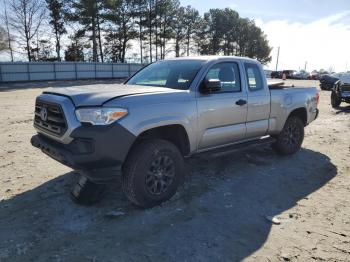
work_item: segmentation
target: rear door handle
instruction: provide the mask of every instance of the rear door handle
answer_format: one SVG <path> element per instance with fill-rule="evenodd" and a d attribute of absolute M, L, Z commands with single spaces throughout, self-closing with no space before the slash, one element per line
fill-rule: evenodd
<path fill-rule="evenodd" d="M 248 103 L 247 102 L 246 100 L 245 100 L 241 99 L 237 101 L 236 100 L 236 105 L 242 106 Z"/>

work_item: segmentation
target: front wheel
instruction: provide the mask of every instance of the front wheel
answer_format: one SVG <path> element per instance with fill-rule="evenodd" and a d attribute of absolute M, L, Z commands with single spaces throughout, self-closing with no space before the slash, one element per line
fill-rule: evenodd
<path fill-rule="evenodd" d="M 299 117 L 293 116 L 292 116 L 287 119 L 282 131 L 276 136 L 277 140 L 273 145 L 273 148 L 279 153 L 283 155 L 288 155 L 296 153 L 301 147 L 304 137 L 304 125 L 302 121 Z"/>
<path fill-rule="evenodd" d="M 331 104 L 333 108 L 335 108 L 339 107 L 339 106 L 341 103 L 341 96 L 340 98 L 336 91 L 333 90 L 331 94 Z"/>
<path fill-rule="evenodd" d="M 179 184 L 183 182 L 184 176 L 184 163 L 183 156 L 175 145 L 167 141 L 158 139 L 143 140 L 133 149 L 128 158 L 123 169 L 122 182 L 123 191 L 129 200 L 136 205 L 145 208 L 156 206 L 165 201 L 170 199 L 176 192 Z"/>

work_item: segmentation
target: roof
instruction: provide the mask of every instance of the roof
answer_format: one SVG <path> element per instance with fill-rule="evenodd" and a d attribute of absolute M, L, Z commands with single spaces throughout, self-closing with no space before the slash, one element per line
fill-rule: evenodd
<path fill-rule="evenodd" d="M 234 59 L 244 60 L 248 61 L 252 61 L 256 62 L 257 60 L 250 58 L 246 57 L 232 56 L 217 56 L 214 55 L 210 56 L 192 56 L 184 57 L 168 58 L 164 60 L 201 60 L 206 61 L 219 60 L 223 60 L 231 58 Z"/>

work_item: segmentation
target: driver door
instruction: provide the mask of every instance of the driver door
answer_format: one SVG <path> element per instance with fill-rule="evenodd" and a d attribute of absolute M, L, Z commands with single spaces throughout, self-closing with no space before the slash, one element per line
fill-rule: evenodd
<path fill-rule="evenodd" d="M 220 62 L 212 66 L 207 73 L 205 79 L 220 79 L 222 87 L 220 91 L 214 92 L 207 94 L 198 93 L 197 101 L 198 113 L 198 127 L 199 133 L 198 150 L 200 151 L 229 144 L 245 138 L 246 134 L 246 121 L 248 109 L 247 104 L 247 94 L 241 83 L 241 77 L 238 63 L 234 62 Z"/>

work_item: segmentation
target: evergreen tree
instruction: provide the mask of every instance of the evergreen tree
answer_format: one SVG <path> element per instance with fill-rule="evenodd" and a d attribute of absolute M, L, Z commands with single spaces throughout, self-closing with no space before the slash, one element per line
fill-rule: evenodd
<path fill-rule="evenodd" d="M 87 36 L 92 40 L 92 59 L 95 63 L 99 61 L 98 56 L 98 44 L 100 21 L 99 19 L 101 10 L 103 7 L 101 0 L 71 0 L 68 4 L 67 12 L 66 15 L 67 19 L 74 22 L 78 22 L 82 27 L 82 32 L 87 33 L 91 33 Z"/>
<path fill-rule="evenodd" d="M 84 45 L 81 40 L 84 33 L 85 32 L 78 32 L 72 36 L 68 37 L 71 39 L 71 44 L 68 46 L 66 51 L 65 52 L 65 60 L 68 61 L 73 61 L 77 62 L 78 61 L 80 62 L 85 61 L 84 54 Z"/>
<path fill-rule="evenodd" d="M 63 1 L 59 0 L 46 0 L 47 7 L 49 11 L 50 19 L 49 23 L 52 26 L 55 37 L 56 44 L 56 48 L 57 60 L 61 62 L 61 53 L 60 55 L 61 49 L 61 39 L 62 35 L 66 33 L 66 30 L 64 26 Z"/>
<path fill-rule="evenodd" d="M 111 56 L 112 60 L 124 63 L 125 62 L 126 54 L 127 49 L 130 47 L 130 40 L 135 39 L 138 35 L 135 24 L 134 19 L 136 6 L 135 5 L 135 1 L 129 0 L 109 0 L 106 5 L 106 11 L 104 17 L 108 26 L 106 30 L 107 34 L 106 38 L 108 43 L 107 48 L 108 48 L 108 52 Z"/>

